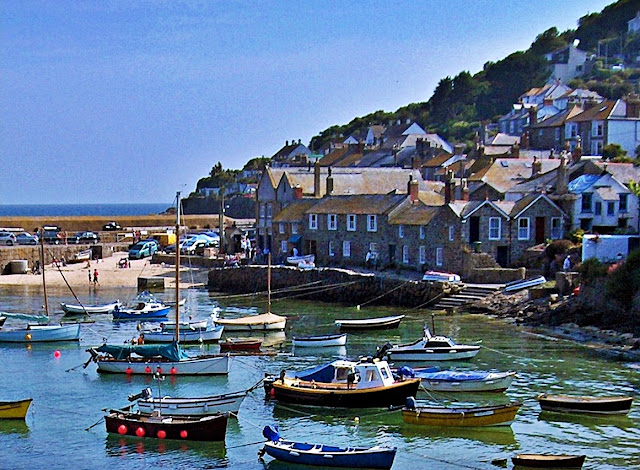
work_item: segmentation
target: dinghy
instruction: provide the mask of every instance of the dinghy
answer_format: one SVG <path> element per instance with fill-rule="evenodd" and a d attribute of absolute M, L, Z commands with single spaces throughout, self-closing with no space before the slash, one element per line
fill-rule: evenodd
<path fill-rule="evenodd" d="M 190 398 L 164 397 L 153 397 L 150 388 L 146 388 L 139 394 L 129 396 L 129 401 L 133 401 L 137 400 L 138 409 L 140 413 L 150 415 L 157 411 L 164 416 L 178 417 L 189 416 L 205 416 L 214 415 L 220 413 L 232 413 L 237 414 L 240 407 L 247 395 L 249 390 L 238 392 L 210 396 Z"/>
<path fill-rule="evenodd" d="M 25 419 L 27 412 L 32 401 L 29 397 L 28 399 L 13 401 L 0 401 L 0 419 Z"/>
<path fill-rule="evenodd" d="M 495 372 L 473 371 L 415 371 L 414 376 L 420 378 L 422 386 L 428 391 L 451 392 L 501 392 L 506 390 L 511 384 L 516 375 L 516 372 Z"/>
<path fill-rule="evenodd" d="M 119 300 L 105 304 L 95 304 L 89 305 L 73 304 L 62 302 L 60 304 L 63 311 L 68 314 L 74 315 L 108 314 L 113 312 L 117 308 L 123 307 Z"/>
<path fill-rule="evenodd" d="M 495 426 L 509 426 L 513 422 L 518 411 L 522 404 L 518 402 L 512 402 L 506 405 L 484 406 L 460 407 L 425 406 L 417 406 L 414 397 L 409 397 L 406 402 L 406 406 L 402 410 L 402 418 L 405 423 L 420 425 L 432 426 L 472 427 Z"/>
<path fill-rule="evenodd" d="M 292 340 L 293 346 L 298 347 L 330 347 L 345 346 L 347 339 L 347 333 L 341 334 L 334 334 L 311 336 L 294 336 Z"/>
<path fill-rule="evenodd" d="M 518 454 L 512 458 L 513 466 L 521 466 L 529 468 L 552 468 L 575 469 L 582 468 L 586 457 L 585 455 L 544 454 Z"/>
<path fill-rule="evenodd" d="M 628 396 L 596 397 L 588 396 L 552 395 L 544 393 L 537 396 L 537 399 L 543 411 L 574 413 L 580 413 L 602 415 L 609 415 L 618 414 L 623 415 L 629 412 L 634 397 Z"/>
<path fill-rule="evenodd" d="M 400 322 L 406 315 L 398 315 L 396 316 L 392 316 L 375 318 L 365 319 L 349 319 L 335 320 L 335 323 L 340 330 L 361 330 L 384 329 L 394 329 L 398 327 Z"/>
<path fill-rule="evenodd" d="M 538 276 L 522 280 L 518 280 L 510 282 L 505 285 L 504 291 L 507 292 L 516 292 L 516 291 L 544 284 L 547 281 L 543 275 Z"/>

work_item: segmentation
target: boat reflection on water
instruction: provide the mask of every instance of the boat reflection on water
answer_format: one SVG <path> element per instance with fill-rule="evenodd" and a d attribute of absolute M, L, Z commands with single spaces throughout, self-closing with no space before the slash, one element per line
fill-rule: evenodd
<path fill-rule="evenodd" d="M 327 357 L 340 358 L 345 359 L 347 354 L 346 346 L 317 347 L 298 347 L 292 346 L 292 355 L 298 357 L 321 357 L 325 358 Z"/>
<path fill-rule="evenodd" d="M 24 436 L 22 437 L 26 437 L 30 431 L 28 426 L 24 420 L 16 419 L 7 419 L 5 420 L 0 420 L 0 434 L 19 434 Z"/>
<path fill-rule="evenodd" d="M 106 438 L 105 443 L 106 454 L 111 457 L 126 457 L 131 455 L 142 454 L 150 456 L 159 456 L 165 454 L 181 454 L 181 463 L 185 465 L 185 468 L 189 468 L 189 455 L 193 454 L 193 462 L 199 462 L 204 456 L 210 463 L 212 467 L 228 466 L 229 462 L 226 456 L 226 448 L 224 442 L 204 442 L 140 438 L 133 436 L 125 436 L 109 434 Z"/>
<path fill-rule="evenodd" d="M 399 431 L 408 443 L 417 440 L 422 440 L 426 438 L 435 441 L 444 441 L 467 440 L 478 441 L 485 444 L 506 446 L 516 444 L 516 439 L 513 430 L 511 426 L 499 426 L 476 428 L 478 427 L 450 427 L 424 426 L 408 424 L 403 425 Z"/>
<path fill-rule="evenodd" d="M 327 409 L 324 407 L 301 406 L 293 404 L 282 404 L 276 402 L 272 412 L 275 419 L 285 421 L 291 419 L 297 419 L 301 421 L 308 420 L 315 423 L 322 423 L 330 425 L 334 425 L 357 426 L 362 425 L 361 432 L 365 429 L 379 429 L 383 427 L 388 431 L 393 431 L 398 432 L 403 425 L 402 416 L 400 410 L 389 410 L 385 408 L 331 408 L 331 412 L 327 414 Z"/>
<path fill-rule="evenodd" d="M 538 421 L 545 421 L 549 423 L 569 423 L 581 425 L 591 430 L 601 429 L 604 426 L 613 426 L 622 429 L 634 428 L 638 425 L 633 420 L 626 415 L 595 415 L 583 414 L 561 413 L 546 411 L 541 411 L 538 417 Z"/>

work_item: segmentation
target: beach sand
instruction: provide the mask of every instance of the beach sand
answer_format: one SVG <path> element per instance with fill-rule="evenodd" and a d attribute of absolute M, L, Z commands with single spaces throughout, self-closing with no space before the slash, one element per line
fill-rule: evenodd
<path fill-rule="evenodd" d="M 175 287 L 175 269 L 174 265 L 151 264 L 150 259 L 130 260 L 130 268 L 118 268 L 119 255 L 107 258 L 98 261 L 91 261 L 89 268 L 86 262 L 71 264 L 58 268 L 51 264 L 47 264 L 45 272 L 47 286 L 58 287 L 66 287 L 65 278 L 71 288 L 84 287 L 89 284 L 88 272 L 90 269 L 93 276 L 94 269 L 98 270 L 99 285 L 107 287 L 125 287 L 137 288 L 138 277 L 165 277 L 165 287 Z M 180 277 L 180 286 L 184 288 L 201 285 L 206 285 L 208 269 L 189 268 L 182 266 Z M 0 285 L 42 285 L 42 275 L 26 274 L 10 274 L 8 275 L 0 275 Z"/>

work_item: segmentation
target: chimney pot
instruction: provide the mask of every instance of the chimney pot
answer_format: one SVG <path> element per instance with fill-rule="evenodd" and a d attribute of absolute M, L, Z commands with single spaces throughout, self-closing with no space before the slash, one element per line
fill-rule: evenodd
<path fill-rule="evenodd" d="M 289 142 L 287 139 L 285 142 L 285 146 L 289 146 Z"/>

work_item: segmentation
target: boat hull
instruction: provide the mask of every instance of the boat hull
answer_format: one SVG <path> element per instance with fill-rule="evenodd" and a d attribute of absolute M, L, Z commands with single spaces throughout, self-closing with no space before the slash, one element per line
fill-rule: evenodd
<path fill-rule="evenodd" d="M 80 335 L 80 326 L 77 322 L 73 324 L 57 325 L 32 325 L 27 328 L 11 330 L 0 330 L 0 342 L 15 343 L 53 342 L 74 341 L 79 341 Z"/>
<path fill-rule="evenodd" d="M 568 455 L 534 454 L 519 454 L 511 458 L 514 465 L 523 466 L 529 468 L 582 468 L 586 457 L 585 455 Z"/>
<path fill-rule="evenodd" d="M 133 320 L 142 321 L 150 319 L 163 319 L 167 317 L 171 309 L 168 305 L 162 307 L 150 310 L 145 310 L 141 311 L 133 309 L 121 309 L 113 311 L 113 319 L 117 321 L 128 320 Z"/>
<path fill-rule="evenodd" d="M 197 398 L 172 398 L 168 397 L 147 399 L 137 401 L 138 408 L 142 414 L 151 414 L 156 410 L 160 410 L 160 414 L 164 416 L 201 416 L 214 415 L 220 413 L 232 413 L 237 414 L 240 407 L 247 395 L 246 391 L 233 393 L 214 396 Z"/>
<path fill-rule="evenodd" d="M 335 320 L 335 323 L 340 330 L 362 330 L 385 329 L 393 329 L 397 328 L 404 317 L 404 315 L 398 315 L 400 316 L 385 317 L 373 319 L 359 320 Z"/>
<path fill-rule="evenodd" d="M 284 403 L 319 406 L 357 408 L 378 407 L 385 407 L 404 404 L 409 396 L 415 397 L 420 383 L 420 379 L 409 379 L 402 382 L 397 382 L 389 386 L 361 389 L 322 388 L 322 384 L 316 384 L 317 388 L 309 387 L 299 387 L 281 383 L 277 380 L 272 382 L 265 382 L 265 390 L 268 397 Z"/>
<path fill-rule="evenodd" d="M 280 441 L 278 442 L 266 442 L 264 449 L 267 454 L 276 459 L 284 462 L 308 465 L 330 467 L 359 468 L 390 469 L 393 463 L 396 452 L 396 448 L 380 448 L 358 449 L 351 448 L 343 449 L 317 445 L 316 446 Z M 308 451 L 302 448 L 311 447 Z"/>
<path fill-rule="evenodd" d="M 132 361 L 124 360 L 116 360 L 101 358 L 96 359 L 98 372 L 123 374 L 132 375 L 151 375 L 158 371 L 165 374 L 172 375 L 221 375 L 228 374 L 229 370 L 229 361 L 230 359 L 228 355 L 223 355 L 219 356 L 210 356 L 202 358 L 195 358 L 182 361 L 148 360 Z"/>
<path fill-rule="evenodd" d="M 220 343 L 220 351 L 259 351 L 263 341 L 259 339 L 254 339 L 238 340 L 228 339 Z"/>
<path fill-rule="evenodd" d="M 507 373 L 489 373 L 486 379 L 478 380 L 440 380 L 422 377 L 418 374 L 417 376 L 421 379 L 422 386 L 428 391 L 451 392 L 502 392 L 509 388 L 516 374 L 512 371 Z M 428 376 L 433 374 L 424 374 Z"/>
<path fill-rule="evenodd" d="M 293 346 L 298 347 L 337 347 L 346 345 L 347 338 L 347 334 L 340 334 L 336 335 L 324 335 L 316 336 L 296 337 L 294 336 L 292 340 Z"/>
<path fill-rule="evenodd" d="M 93 305 L 83 306 L 79 305 L 69 304 L 62 302 L 60 304 L 63 311 L 68 314 L 75 314 L 79 315 L 88 314 L 107 314 L 111 313 L 122 304 L 118 301 L 107 304 L 99 305 Z"/>
<path fill-rule="evenodd" d="M 470 359 L 474 357 L 479 353 L 480 346 L 469 346 L 465 347 L 461 346 L 448 350 L 438 351 L 437 348 L 425 349 L 397 349 L 393 348 L 388 351 L 389 359 L 396 361 L 446 361 Z"/>
<path fill-rule="evenodd" d="M 208 329 L 180 329 L 179 340 L 182 343 L 197 343 L 218 342 L 222 335 L 224 328 L 223 326 L 218 326 Z M 163 331 L 144 331 L 143 329 L 145 343 L 169 343 L 175 341 L 175 330 Z"/>
<path fill-rule="evenodd" d="M 578 413 L 602 415 L 623 415 L 629 413 L 633 398 L 631 397 L 596 397 L 540 394 L 537 398 L 542 410 L 546 411 L 568 413 Z"/>
<path fill-rule="evenodd" d="M 257 324 L 234 324 L 226 323 L 222 320 L 220 320 L 216 322 L 224 326 L 226 331 L 275 331 L 284 330 L 286 324 L 286 320 L 278 321 L 273 323 Z"/>
<path fill-rule="evenodd" d="M 514 420 L 518 410 L 523 405 L 520 403 L 512 403 L 508 405 L 479 407 L 458 408 L 436 407 L 418 407 L 414 409 L 403 408 L 402 413 L 402 417 L 404 422 L 417 425 L 447 427 L 472 427 L 495 426 L 509 426 Z"/>
<path fill-rule="evenodd" d="M 111 412 L 105 418 L 107 432 L 117 434 L 141 437 L 182 440 L 215 442 L 224 441 L 225 437 L 228 418 L 227 413 L 214 416 L 208 416 L 197 419 L 179 419 L 160 417 L 161 418 L 147 417 L 139 414 L 124 412 Z"/>
<path fill-rule="evenodd" d="M 32 401 L 29 397 L 29 399 L 14 401 L 0 401 L 0 419 L 25 419 L 27 412 Z"/>

